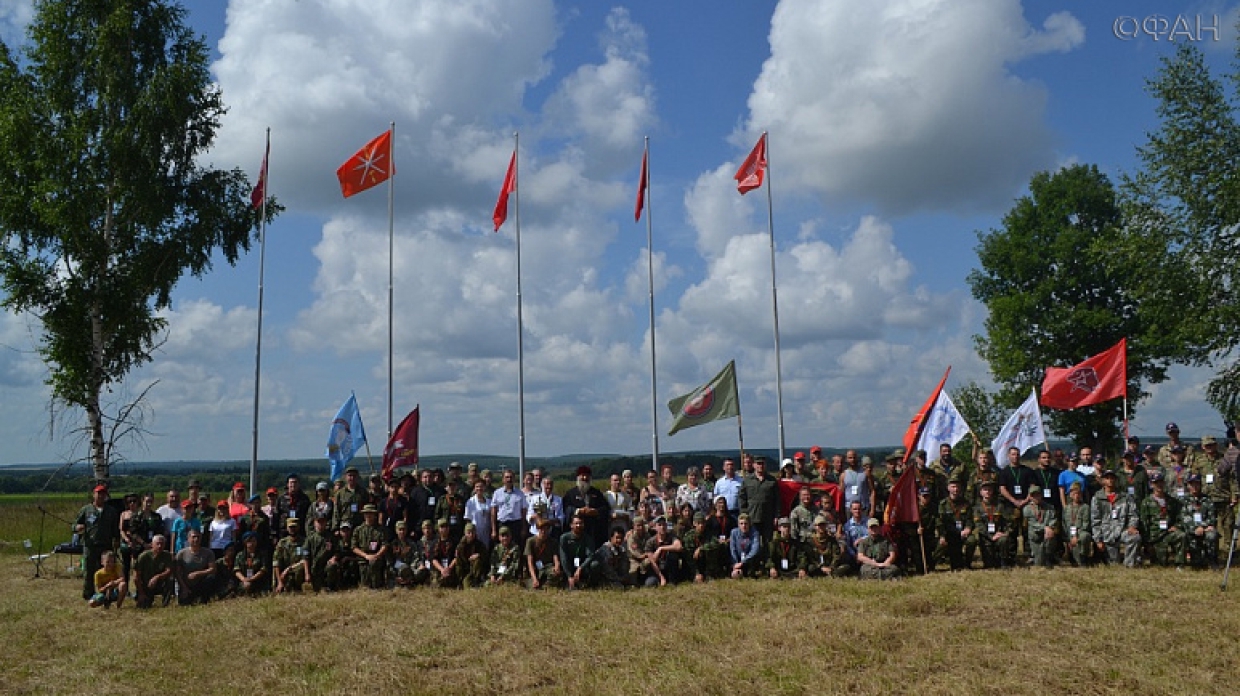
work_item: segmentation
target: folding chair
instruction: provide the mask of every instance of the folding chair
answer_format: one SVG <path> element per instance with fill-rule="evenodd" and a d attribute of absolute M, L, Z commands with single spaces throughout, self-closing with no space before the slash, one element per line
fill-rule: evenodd
<path fill-rule="evenodd" d="M 28 560 L 34 565 L 34 577 L 41 577 L 42 562 L 52 556 L 49 552 L 42 554 L 32 554 L 28 556 Z M 32 551 L 34 547 L 30 539 L 24 539 L 23 546 L 28 553 Z"/>

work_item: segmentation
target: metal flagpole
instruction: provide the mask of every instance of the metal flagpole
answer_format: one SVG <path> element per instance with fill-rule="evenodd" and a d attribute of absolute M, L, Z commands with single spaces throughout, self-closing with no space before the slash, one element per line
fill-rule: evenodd
<path fill-rule="evenodd" d="M 766 188 L 768 196 L 768 228 L 770 244 L 771 279 L 771 288 L 773 311 L 774 339 L 776 370 L 778 428 L 779 460 L 781 466 L 785 456 L 785 438 L 782 393 L 782 376 L 777 294 L 775 244 L 773 228 L 773 208 L 771 186 L 770 149 L 768 132 L 764 131 L 763 137 L 766 141 L 766 147 L 765 151 L 768 164 L 766 172 Z"/>
<path fill-rule="evenodd" d="M 519 133 L 514 132 L 514 190 L 515 198 L 514 207 L 516 250 L 517 313 L 518 335 L 517 347 L 518 353 L 518 386 L 519 432 L 518 480 L 523 479 L 526 449 L 525 444 L 524 385 L 523 364 L 523 327 L 521 277 L 520 211 L 519 156 Z"/>
<path fill-rule="evenodd" d="M 652 427 L 653 446 L 652 451 L 652 469 L 657 471 L 659 458 L 658 417 L 657 384 L 655 330 L 655 310 L 654 299 L 652 221 L 649 179 L 649 137 L 646 135 L 643 159 L 644 189 L 643 193 L 647 226 L 649 316 L 650 330 L 651 387 Z"/>
<path fill-rule="evenodd" d="M 393 283 L 394 221 L 394 185 L 395 171 L 394 162 L 395 144 L 394 121 L 390 121 L 389 162 L 390 174 L 388 178 L 389 187 L 388 198 L 389 226 L 389 262 L 388 293 L 388 332 L 387 429 L 387 440 L 390 441 L 393 428 L 393 328 Z"/>
<path fill-rule="evenodd" d="M 260 262 L 258 287 L 257 327 L 252 440 L 249 486 L 251 491 L 255 491 L 257 486 L 258 437 L 259 425 L 262 323 L 263 313 L 266 225 L 266 201 L 269 184 L 268 171 L 268 158 L 270 147 L 270 127 L 266 131 L 266 142 L 264 158 L 260 175 L 262 183 L 262 197 L 260 220 Z"/>

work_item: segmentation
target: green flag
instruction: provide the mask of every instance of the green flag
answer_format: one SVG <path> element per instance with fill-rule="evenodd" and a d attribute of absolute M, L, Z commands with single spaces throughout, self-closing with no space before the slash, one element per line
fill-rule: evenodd
<path fill-rule="evenodd" d="M 739 401 L 736 384 L 734 360 L 708 383 L 690 393 L 671 400 L 668 405 L 673 417 L 673 423 L 668 435 L 672 435 L 681 430 L 717 420 L 739 416 Z"/>

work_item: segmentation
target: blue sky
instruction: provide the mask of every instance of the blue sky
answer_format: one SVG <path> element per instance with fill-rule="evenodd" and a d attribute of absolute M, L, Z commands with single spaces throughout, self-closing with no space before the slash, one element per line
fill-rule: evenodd
<path fill-rule="evenodd" d="M 259 452 L 264 460 L 321 456 L 330 419 L 351 390 L 356 393 L 376 453 L 386 431 L 386 189 L 341 199 L 334 169 L 368 140 L 396 122 L 396 422 L 418 402 L 422 407 L 422 452 L 515 455 L 517 447 L 514 220 L 494 235 L 488 221 L 517 130 L 520 134 L 527 452 L 534 456 L 582 452 L 647 453 L 652 445 L 644 225 L 631 218 L 643 136 L 650 136 L 661 450 L 733 447 L 735 428 L 719 423 L 668 436 L 667 400 L 693 388 L 736 358 L 747 447 L 775 447 L 777 438 L 765 190 L 739 197 L 730 176 L 763 130 L 769 131 L 780 305 L 787 445 L 878 446 L 898 441 L 910 416 L 950 363 L 953 385 L 990 379 L 972 344 L 986 313 L 967 293 L 977 231 L 995 227 L 1035 171 L 1092 162 L 1114 178 L 1136 168 L 1135 150 L 1156 121 L 1144 83 L 1174 47 L 1165 36 L 1122 36 L 1151 15 L 1221 26 L 1199 42 L 1217 69 L 1232 59 L 1236 6 L 1224 3 L 1080 3 L 1004 0 L 775 1 L 657 3 L 286 0 L 188 3 L 188 19 L 214 49 L 213 73 L 230 108 L 207 162 L 257 173 L 267 126 L 272 131 L 271 190 L 289 209 L 268 230 Z M 239 262 L 177 287 L 165 346 L 126 385 L 132 393 L 151 383 L 151 437 L 126 453 L 132 460 L 246 459 L 250 451 L 258 250 Z M 38 329 L 28 317 L 0 314 L 0 464 L 61 461 L 82 454 L 63 433 L 80 422 L 70 413 L 50 429 L 43 367 L 31 351 Z M 1136 434 L 1158 434 L 1175 419 L 1190 436 L 1218 432 L 1218 421 L 1201 396 L 1209 371 L 1183 368 L 1155 388 L 1132 426 Z M 12 44 L 30 18 L 29 1 L 0 0 L 0 37 Z"/>

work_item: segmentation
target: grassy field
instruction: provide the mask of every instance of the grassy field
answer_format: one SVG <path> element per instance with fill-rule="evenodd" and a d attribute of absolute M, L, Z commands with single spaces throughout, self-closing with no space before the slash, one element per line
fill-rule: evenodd
<path fill-rule="evenodd" d="M 537 593 L 520 590 L 356 592 L 240 600 L 190 608 L 89 610 L 80 599 L 80 581 L 62 573 L 34 580 L 31 564 L 18 554 L 0 555 L 0 614 L 6 640 L 0 683 L 2 693 L 116 693 L 168 683 L 152 674 L 175 675 L 174 693 L 359 693 L 363 683 L 374 693 L 704 694 L 899 693 L 942 694 L 1098 694 L 1231 693 L 1240 670 L 1240 587 L 1219 592 L 1220 573 L 1099 568 L 942 573 L 891 583 L 841 581 L 744 581 L 627 592 Z"/>
<path fill-rule="evenodd" d="M 1073 569 L 945 573 L 890 584 L 852 580 L 791 582 L 744 581 L 631 592 L 537 593 L 519 590 L 368 592 L 239 600 L 192 608 L 90 610 L 80 601 L 77 579 L 31 579 L 28 564 L 11 557 L 0 559 L 0 609 L 7 635 L 0 685 L 5 693 L 114 693 L 152 682 L 150 672 L 158 667 L 176 675 L 177 694 L 252 692 L 259 685 L 285 693 L 355 693 L 355 684 L 367 683 L 378 693 L 567 693 L 612 694 L 721 693 L 794 694 L 807 693 L 1037 694 L 1048 693 L 1145 694 L 1230 692 L 1239 671 L 1240 589 L 1220 594 L 1218 573 Z"/>

